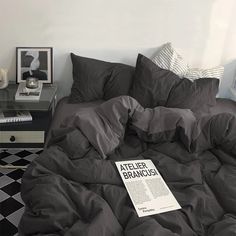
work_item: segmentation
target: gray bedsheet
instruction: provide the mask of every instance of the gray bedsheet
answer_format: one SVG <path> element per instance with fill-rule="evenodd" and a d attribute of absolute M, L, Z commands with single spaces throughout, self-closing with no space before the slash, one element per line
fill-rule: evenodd
<path fill-rule="evenodd" d="M 216 106 L 215 106 L 211 108 L 210 109 L 210 114 L 213 114 L 228 113 L 232 114 L 236 116 L 236 102 L 233 101 L 229 99 L 221 98 L 217 98 L 216 101 Z"/>
<path fill-rule="evenodd" d="M 63 97 L 58 103 L 56 108 L 51 126 L 47 136 L 46 144 L 45 147 L 47 145 L 48 141 L 51 137 L 51 130 L 59 128 L 62 123 L 64 119 L 72 115 L 78 111 L 82 108 L 91 107 L 95 107 L 100 104 L 104 102 L 103 100 L 98 100 L 96 101 L 73 104 L 68 103 L 68 97 Z M 228 99 L 218 98 L 217 99 L 216 106 L 215 106 L 210 109 L 210 113 L 204 115 L 224 113 L 225 112 L 233 114 L 236 116 L 236 102 L 233 101 Z"/>
<path fill-rule="evenodd" d="M 64 97 L 58 102 L 54 113 L 53 120 L 48 133 L 45 145 L 46 146 L 51 137 L 51 132 L 54 128 L 55 129 L 59 128 L 63 121 L 65 119 L 70 116 L 71 116 L 82 108 L 91 107 L 95 107 L 100 104 L 104 102 L 103 100 L 96 100 L 96 101 L 80 103 L 76 104 L 72 104 L 68 103 L 68 97 Z"/>
<path fill-rule="evenodd" d="M 48 148 L 28 167 L 22 179 L 22 198 L 26 205 L 26 209 L 20 222 L 19 228 L 21 235 L 62 235 L 109 236 L 113 235 L 142 236 L 231 236 L 236 235 L 236 116 L 226 113 L 206 116 L 198 118 L 189 110 L 160 107 L 152 109 L 144 109 L 133 99 L 127 96 L 117 97 L 94 107 L 81 109 L 63 121 L 60 129 L 55 129 Z M 151 159 L 164 178 L 174 195 L 182 207 L 180 210 L 139 218 L 134 209 L 117 171 L 114 161 L 127 159 Z"/>

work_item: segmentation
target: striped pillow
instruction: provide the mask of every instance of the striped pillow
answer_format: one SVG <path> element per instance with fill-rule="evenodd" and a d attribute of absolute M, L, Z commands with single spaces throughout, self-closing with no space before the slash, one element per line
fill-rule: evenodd
<path fill-rule="evenodd" d="M 169 42 L 165 44 L 164 44 L 157 53 L 155 57 L 152 60 L 153 62 L 161 68 L 164 69 L 169 70 L 176 74 L 180 77 L 182 77 L 185 75 L 189 68 L 188 64 L 186 63 L 185 62 L 181 55 L 177 53 L 175 49 L 173 48 L 171 43 Z"/>
<path fill-rule="evenodd" d="M 163 69 L 169 70 L 178 75 L 179 77 L 184 78 L 182 77 L 187 78 L 193 81 L 194 80 L 201 78 L 215 78 L 221 80 L 223 76 L 224 71 L 224 67 L 223 66 L 219 66 L 212 68 L 208 69 L 190 68 L 188 64 L 186 63 L 181 55 L 177 53 L 170 42 L 169 42 L 165 44 L 164 44 L 157 53 L 152 60 L 154 63 Z"/>
<path fill-rule="evenodd" d="M 222 66 L 218 66 L 213 68 L 208 69 L 204 69 L 192 68 L 188 70 L 184 76 L 184 77 L 189 79 L 191 80 L 195 80 L 201 78 L 216 78 L 220 80 L 223 76 L 224 71 L 224 67 Z"/>

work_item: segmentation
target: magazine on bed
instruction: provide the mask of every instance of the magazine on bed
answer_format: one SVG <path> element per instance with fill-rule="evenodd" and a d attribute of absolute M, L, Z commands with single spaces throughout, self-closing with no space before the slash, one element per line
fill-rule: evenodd
<path fill-rule="evenodd" d="M 129 195 L 139 217 L 151 215 L 176 210 L 181 208 L 179 204 L 158 171 L 155 166 L 151 160 L 134 160 L 130 161 L 122 161 L 116 162 L 116 165 L 126 188 Z"/>
<path fill-rule="evenodd" d="M 15 122 L 32 121 L 32 117 L 29 111 L 1 111 L 0 114 L 0 123 L 6 123 Z"/>

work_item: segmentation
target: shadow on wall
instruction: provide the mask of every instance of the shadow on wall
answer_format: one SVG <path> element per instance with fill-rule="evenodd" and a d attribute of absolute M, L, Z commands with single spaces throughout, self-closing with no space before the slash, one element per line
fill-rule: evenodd
<path fill-rule="evenodd" d="M 56 66 L 54 76 L 55 74 L 56 82 L 58 87 L 57 98 L 59 100 L 61 98 L 69 95 L 73 80 L 72 77 L 72 65 L 69 53 L 63 53 L 56 56 L 55 57 L 55 64 Z"/>
<path fill-rule="evenodd" d="M 232 48 L 234 51 L 234 46 L 232 46 L 236 43 L 234 41 L 235 37 L 234 34 L 235 34 L 233 29 L 235 29 L 235 19 L 236 1 L 232 0 L 230 0 L 231 4 L 228 8 L 228 16 L 229 14 L 228 21 L 227 30 L 225 31 L 224 44 L 222 48 L 223 51 L 226 55 L 223 54 L 221 60 L 223 62 L 226 56 L 227 58 L 227 54 L 233 53 L 232 52 Z M 227 98 L 231 97 L 229 89 L 233 86 L 234 80 L 236 80 L 236 59 L 233 60 L 224 65 L 224 74 L 223 81 L 220 86 L 219 91 L 219 97 Z"/>
<path fill-rule="evenodd" d="M 224 65 L 224 75 L 220 84 L 218 97 L 226 98 L 230 98 L 230 94 L 229 90 L 230 88 L 233 84 L 234 79 L 236 79 L 236 59 L 232 61 L 231 62 Z"/>
<path fill-rule="evenodd" d="M 83 56 L 108 61 L 119 62 L 132 65 L 135 65 L 136 59 L 139 52 L 148 57 L 152 57 L 161 45 L 169 41 L 173 43 L 177 50 L 192 67 L 198 67 L 207 68 L 216 66 L 225 63 L 229 55 L 232 59 L 233 52 L 231 46 L 235 50 L 233 45 L 233 37 L 236 33 L 234 25 L 236 2 L 235 0 L 228 0 L 226 5 L 223 0 L 190 1 L 186 0 L 180 1 L 174 1 L 170 0 L 162 1 L 158 4 L 154 4 L 153 0 L 153 6 L 143 4 L 141 0 L 134 9 L 133 4 L 127 4 L 125 10 L 122 4 L 114 3 L 118 10 L 114 8 L 110 9 L 109 14 L 103 14 L 104 6 L 97 3 L 98 9 L 93 9 L 92 14 L 89 15 L 89 22 L 85 14 L 78 14 L 78 9 L 64 3 L 72 13 L 69 16 L 67 10 L 65 15 L 61 15 L 61 5 L 56 6 L 50 19 L 50 23 L 42 33 L 42 37 L 47 39 L 54 48 L 54 80 L 58 85 L 58 98 L 69 95 L 72 83 L 72 67 L 70 57 L 70 52 Z M 228 97 L 228 89 L 232 84 L 234 72 L 236 65 L 235 61 L 225 65 L 224 83 L 221 84 L 219 94 L 224 97 Z M 15 47 L 10 54 L 7 50 L 4 55 L 1 50 L 0 65 L 4 61 L 9 62 L 10 66 L 9 77 L 15 78 Z M 19 45 L 18 38 L 21 39 L 23 35 L 14 35 L 16 40 L 15 44 Z M 32 36 L 26 44 L 35 44 L 35 40 Z M 4 33 L 6 42 L 11 37 Z M 89 3 L 84 4 L 90 9 Z M 11 23 L 18 24 L 15 20 Z M 104 34 L 105 30 L 110 33 Z M 150 12 L 155 14 L 150 16 Z"/>
<path fill-rule="evenodd" d="M 120 17 L 119 11 L 110 12 L 100 18 L 96 18 L 98 10 L 90 17 L 89 23 L 79 25 L 74 23 L 80 18 L 75 18 L 76 12 L 68 17 L 53 18 L 51 28 L 55 28 L 53 38 L 60 38 L 60 42 L 69 42 L 70 47 L 64 46 L 57 48 L 57 55 L 55 55 L 55 77 L 59 87 L 58 98 L 69 95 L 72 83 L 72 68 L 69 51 L 71 51 L 78 55 L 108 61 L 121 62 L 126 64 L 135 65 L 138 53 L 141 53 L 150 58 L 157 50 L 159 46 L 169 41 L 175 46 L 185 52 L 183 55 L 190 63 L 193 62 L 197 65 L 201 64 L 201 59 L 207 46 L 206 43 L 209 33 L 209 12 L 211 12 L 214 2 L 210 0 L 206 1 L 186 1 L 169 1 L 161 1 L 161 4 L 153 4 L 152 9 L 148 6 L 146 10 L 141 8 L 142 4 L 138 8 L 133 8 L 133 4 L 129 4 L 125 9 L 118 5 L 120 10 L 124 11 L 124 17 Z M 154 17 L 146 17 L 150 14 L 147 10 L 152 10 L 151 12 L 157 12 Z M 100 23 L 102 27 L 101 30 L 96 30 Z M 101 34 L 106 29 L 109 34 Z M 147 13 L 140 14 L 143 10 Z M 83 23 L 87 19 L 81 19 Z M 74 35 L 68 39 L 68 35 Z"/>

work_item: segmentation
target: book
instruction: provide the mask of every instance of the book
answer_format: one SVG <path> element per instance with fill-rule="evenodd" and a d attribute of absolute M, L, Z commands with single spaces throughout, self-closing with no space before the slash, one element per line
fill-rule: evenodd
<path fill-rule="evenodd" d="M 180 209 L 181 207 L 170 190 L 160 174 L 151 160 L 139 160 L 121 161 L 115 162 L 116 165 L 132 202 L 137 213 L 139 217 L 162 213 L 166 212 Z"/>
<path fill-rule="evenodd" d="M 32 117 L 29 111 L 1 111 L 0 114 L 0 123 L 6 123 L 15 122 L 32 121 Z"/>
<path fill-rule="evenodd" d="M 42 83 L 39 83 L 39 84 L 38 88 L 34 89 L 30 89 L 26 87 L 26 83 L 25 82 L 21 82 L 19 85 L 15 95 L 15 100 L 18 101 L 39 101 L 41 95 L 42 89 Z"/>

